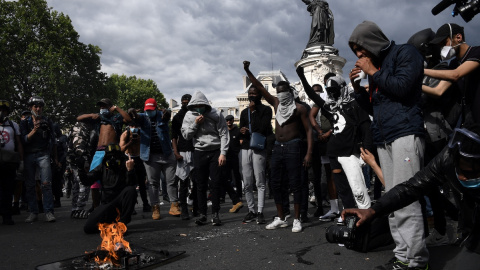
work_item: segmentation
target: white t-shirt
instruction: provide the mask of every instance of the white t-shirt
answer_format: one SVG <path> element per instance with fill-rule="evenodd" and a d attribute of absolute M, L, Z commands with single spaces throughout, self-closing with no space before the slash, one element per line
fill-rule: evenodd
<path fill-rule="evenodd" d="M 20 137 L 20 133 L 18 124 L 12 121 L 10 122 L 13 124 L 13 128 L 10 125 L 9 121 L 7 120 L 2 124 L 0 126 L 0 134 L 3 138 L 3 141 L 1 137 L 0 139 L 0 143 L 2 140 L 5 145 L 1 148 L 4 150 L 10 151 L 14 151 L 15 147 L 15 134 Z M 15 131 L 15 133 L 14 133 L 13 129 L 14 127 Z"/>

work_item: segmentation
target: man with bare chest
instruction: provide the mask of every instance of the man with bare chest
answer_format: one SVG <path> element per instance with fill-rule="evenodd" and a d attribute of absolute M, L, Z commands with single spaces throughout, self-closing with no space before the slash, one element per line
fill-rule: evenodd
<path fill-rule="evenodd" d="M 104 98 L 97 103 L 100 109 L 100 113 L 84 114 L 77 117 L 77 121 L 81 121 L 89 119 L 95 120 L 99 125 L 99 139 L 97 145 L 97 151 L 91 163 L 90 171 L 101 164 L 103 159 L 105 147 L 110 144 L 119 144 L 119 139 L 122 132 L 122 125 L 131 121 L 130 116 L 123 110 L 112 103 L 110 99 Z M 113 114 L 116 110 L 119 114 Z"/>
<path fill-rule="evenodd" d="M 302 105 L 295 102 L 293 92 L 288 82 L 282 81 L 276 85 L 277 97 L 272 96 L 263 86 L 249 70 L 250 62 L 244 60 L 244 68 L 253 86 L 260 91 L 265 100 L 274 107 L 276 113 L 275 132 L 276 141 L 272 151 L 271 166 L 271 178 L 275 202 L 278 215 L 273 222 L 267 225 L 265 229 L 275 229 L 289 226 L 288 222 L 285 218 L 283 207 L 283 196 L 284 192 L 289 189 L 294 195 L 295 218 L 293 223 L 292 232 L 302 232 L 302 226 L 300 220 L 300 207 L 302 199 L 302 183 L 301 170 L 309 167 L 312 159 L 312 130 L 308 118 L 307 109 Z M 302 134 L 301 129 L 305 129 L 307 138 L 308 149 L 306 155 L 302 157 L 301 152 Z"/>

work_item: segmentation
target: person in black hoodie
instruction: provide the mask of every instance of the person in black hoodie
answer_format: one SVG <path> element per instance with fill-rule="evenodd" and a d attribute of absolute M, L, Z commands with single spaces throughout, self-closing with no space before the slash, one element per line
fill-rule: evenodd
<path fill-rule="evenodd" d="M 192 183 L 192 193 L 194 217 L 198 211 L 197 195 L 196 189 L 197 187 L 193 177 L 194 176 L 193 157 L 194 148 L 192 140 L 186 140 L 181 133 L 181 128 L 185 115 L 188 111 L 187 106 L 190 101 L 192 96 L 190 94 L 186 94 L 181 97 L 181 110 L 172 118 L 172 146 L 175 157 L 177 161 L 176 177 L 177 181 L 180 180 L 179 196 L 179 200 L 181 208 L 181 215 L 182 220 L 186 220 L 190 219 L 187 202 L 188 190 L 191 179 Z"/>
<path fill-rule="evenodd" d="M 380 162 L 385 181 L 385 191 L 389 190 L 407 178 L 411 177 L 423 167 L 424 143 L 424 123 L 420 104 L 421 100 L 423 73 L 423 58 L 413 45 L 408 44 L 396 45 L 394 41 L 390 41 L 375 23 L 368 21 L 364 21 L 355 28 L 349 39 L 349 45 L 355 55 L 359 58 L 350 72 L 349 77 L 355 92 L 357 103 L 373 116 L 373 121 L 371 126 L 374 144 L 376 144 Z M 393 213 L 389 217 L 390 229 L 396 245 L 394 250 L 395 256 L 392 262 L 378 269 L 404 269 L 409 268 L 428 269 L 429 254 L 425 244 L 425 238 L 422 213 L 420 203 L 417 201 L 408 206 Z M 355 80 L 361 71 L 368 75 L 369 91 L 360 85 L 360 80 Z"/>
<path fill-rule="evenodd" d="M 102 166 L 98 166 L 87 174 L 83 170 L 79 170 L 79 175 L 83 184 L 91 185 L 100 178 L 102 192 L 101 205 L 94 210 L 89 216 L 84 226 L 84 232 L 88 234 L 98 233 L 98 223 L 111 223 L 115 221 L 119 215 L 119 222 L 126 224 L 130 223 L 136 200 L 137 194 L 135 189 L 136 175 L 134 168 L 135 165 L 133 160 L 129 155 L 129 159 L 125 161 L 125 154 L 120 150 L 120 146 L 116 144 L 109 144 L 105 149 L 105 156 L 102 162 Z"/>

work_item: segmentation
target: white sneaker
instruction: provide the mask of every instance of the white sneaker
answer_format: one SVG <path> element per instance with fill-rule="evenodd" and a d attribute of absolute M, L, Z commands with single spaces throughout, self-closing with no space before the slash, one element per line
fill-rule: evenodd
<path fill-rule="evenodd" d="M 30 214 L 25 221 L 26 223 L 30 223 L 38 220 L 38 215 L 33 213 L 30 213 Z"/>
<path fill-rule="evenodd" d="M 319 218 L 320 221 L 332 221 L 336 218 L 339 217 L 339 213 L 338 212 L 334 212 L 331 210 L 329 210 L 326 214 L 320 217 Z"/>
<path fill-rule="evenodd" d="M 297 233 L 297 232 L 301 232 L 302 230 L 302 225 L 299 219 L 294 219 L 293 223 L 292 232 Z"/>
<path fill-rule="evenodd" d="M 55 222 L 56 219 L 53 213 L 51 212 L 49 212 L 45 214 L 46 220 L 48 222 Z"/>
<path fill-rule="evenodd" d="M 165 205 L 164 201 L 162 201 L 158 204 L 161 205 Z"/>
<path fill-rule="evenodd" d="M 187 197 L 187 205 L 191 205 L 189 206 L 193 205 L 193 200 Z"/>
<path fill-rule="evenodd" d="M 435 246 L 447 245 L 450 244 L 450 241 L 447 234 L 443 235 L 440 234 L 436 229 L 432 229 L 432 230 L 427 238 L 425 239 L 426 245 L 430 247 Z"/>
<path fill-rule="evenodd" d="M 288 222 L 285 220 L 280 219 L 279 217 L 275 217 L 274 221 L 266 226 L 267 231 L 268 230 L 271 230 L 279 228 L 283 228 L 288 226 Z"/>
<path fill-rule="evenodd" d="M 208 201 L 207 204 L 207 206 L 212 206 L 212 201 Z"/>

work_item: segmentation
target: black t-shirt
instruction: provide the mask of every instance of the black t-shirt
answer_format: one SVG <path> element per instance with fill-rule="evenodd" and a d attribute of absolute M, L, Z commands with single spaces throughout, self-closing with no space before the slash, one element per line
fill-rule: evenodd
<path fill-rule="evenodd" d="M 230 140 L 228 152 L 227 154 L 237 154 L 239 153 L 241 149 L 240 140 L 240 130 L 237 125 L 233 125 L 233 128 L 230 130 L 229 131 Z"/>
<path fill-rule="evenodd" d="M 185 140 L 182 135 L 181 130 L 182 123 L 186 113 L 189 110 L 183 108 L 173 117 L 172 124 L 172 139 L 177 139 L 177 148 L 179 152 L 189 152 L 187 151 L 193 152 L 194 150 L 193 140 Z"/>
<path fill-rule="evenodd" d="M 465 100 L 467 105 L 472 112 L 473 118 L 476 123 L 480 123 L 480 67 L 477 67 L 476 69 L 460 80 L 458 82 L 461 91 L 465 90 Z M 465 54 L 461 60 L 460 58 L 460 64 L 470 61 L 480 62 L 480 46 L 470 46 Z"/>
<path fill-rule="evenodd" d="M 372 137 L 370 127 L 370 119 L 367 113 L 356 104 L 356 101 L 353 101 L 334 113 L 332 117 L 333 132 L 328 142 L 327 149 L 327 155 L 329 156 L 336 157 L 349 156 L 353 154 L 358 154 L 360 151 L 360 145 L 367 149 L 371 150 L 373 146 Z"/>

